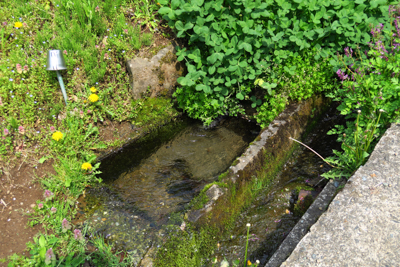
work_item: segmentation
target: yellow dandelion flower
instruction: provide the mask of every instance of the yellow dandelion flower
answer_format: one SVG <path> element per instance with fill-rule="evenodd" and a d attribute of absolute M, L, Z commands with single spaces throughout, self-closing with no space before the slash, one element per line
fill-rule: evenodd
<path fill-rule="evenodd" d="M 83 170 L 87 170 L 85 171 L 92 169 L 92 165 L 90 163 L 86 162 L 82 164 L 81 169 Z"/>
<path fill-rule="evenodd" d="M 252 265 L 251 261 L 249 260 L 248 259 L 247 264 L 248 266 Z"/>
<path fill-rule="evenodd" d="M 63 137 L 63 133 L 59 132 L 61 131 L 57 131 L 53 133 L 52 138 L 53 139 L 56 141 L 58 141 L 62 139 Z"/>
<path fill-rule="evenodd" d="M 93 94 L 94 93 L 98 90 L 94 87 L 91 87 L 90 90 Z"/>
<path fill-rule="evenodd" d="M 20 28 L 24 25 L 20 22 L 15 22 L 14 27 L 16 28 Z"/>
<path fill-rule="evenodd" d="M 98 95 L 96 94 L 91 94 L 88 98 L 89 101 L 93 103 L 98 101 L 99 99 Z"/>

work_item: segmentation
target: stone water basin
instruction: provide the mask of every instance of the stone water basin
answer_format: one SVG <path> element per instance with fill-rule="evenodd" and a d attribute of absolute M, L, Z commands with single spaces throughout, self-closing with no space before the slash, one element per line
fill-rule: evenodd
<path fill-rule="evenodd" d="M 136 258 L 138 263 L 151 247 L 159 246 L 165 233 L 161 226 L 174 222 L 173 219 L 179 217 L 180 213 L 197 193 L 207 184 L 217 180 L 218 176 L 227 169 L 238 156 L 242 154 L 249 144 L 258 135 L 259 127 L 245 120 L 234 118 L 222 120 L 218 126 L 207 129 L 200 122 L 185 120 L 165 126 L 158 131 L 126 147 L 102 161 L 101 167 L 103 183 L 96 186 L 87 191 L 85 199 L 81 199 L 80 212 L 93 232 L 106 237 L 116 248 L 126 250 Z"/>

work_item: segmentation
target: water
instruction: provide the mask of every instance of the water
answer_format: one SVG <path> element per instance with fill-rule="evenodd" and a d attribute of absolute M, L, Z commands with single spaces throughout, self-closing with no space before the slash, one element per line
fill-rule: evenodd
<path fill-rule="evenodd" d="M 225 171 L 237 157 L 241 155 L 250 143 L 257 135 L 259 130 L 257 126 L 243 120 L 235 119 L 230 119 L 222 122 L 219 126 L 206 130 L 201 123 L 187 120 L 171 124 L 127 147 L 103 161 L 101 165 L 103 184 L 90 189 L 86 194 L 85 199 L 81 199 L 80 210 L 96 233 L 103 235 L 113 243 L 115 247 L 131 251 L 140 260 L 150 247 L 161 243 L 164 233 L 160 226 L 170 222 L 172 217 L 176 217 L 205 185 L 216 180 L 219 174 Z"/>
<path fill-rule="evenodd" d="M 216 258 L 219 262 L 225 258 L 231 263 L 235 260 L 244 258 L 247 232 L 246 224 L 251 223 L 248 251 L 248 256 L 251 262 L 260 261 L 260 266 L 265 265 L 276 250 L 301 217 L 301 215 L 293 213 L 294 209 L 294 202 L 300 189 L 315 189 L 314 195 L 322 190 L 322 189 L 327 180 L 319 175 L 327 171 L 331 168 L 317 156 L 309 150 L 301 146 L 285 164 L 275 180 L 269 188 L 261 189 L 256 199 L 248 209 L 244 211 L 238 219 L 232 231 L 233 235 L 220 239 L 218 248 L 210 259 Z M 336 142 L 337 136 L 327 136 L 326 133 L 335 125 L 344 123 L 342 116 L 335 115 L 335 107 L 332 107 L 303 142 L 315 150 L 323 157 L 327 157 L 332 155 L 332 149 L 340 150 L 340 143 Z M 205 266 L 211 266 L 210 260 Z"/>

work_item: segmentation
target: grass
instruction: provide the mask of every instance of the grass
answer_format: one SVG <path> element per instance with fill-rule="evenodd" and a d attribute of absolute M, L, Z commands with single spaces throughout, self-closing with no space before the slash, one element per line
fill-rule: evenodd
<path fill-rule="evenodd" d="M 0 172 L 8 171 L 22 156 L 35 166 L 50 159 L 54 160 L 55 175 L 47 175 L 45 179 L 37 179 L 47 194 L 46 200 L 38 200 L 34 212 L 30 218 L 30 225 L 41 224 L 44 230 L 28 246 L 31 256 L 27 257 L 14 254 L 9 260 L 9 266 L 80 266 L 85 261 L 102 266 L 130 266 L 132 261 L 128 254 L 120 260 L 100 236 L 89 241 L 96 251 L 88 253 L 86 249 L 88 242 L 84 237 L 90 235 L 85 228 L 78 228 L 70 223 L 76 214 L 75 201 L 90 184 L 99 182 L 95 152 L 122 143 L 119 139 L 109 142 L 100 141 L 100 130 L 107 121 L 119 122 L 128 121 L 147 130 L 156 125 L 164 123 L 178 114 L 169 99 L 161 98 L 154 99 L 146 98 L 136 100 L 131 97 L 128 77 L 124 66 L 127 59 L 134 58 L 139 50 L 152 44 L 155 34 L 160 26 L 156 14 L 159 6 L 152 0 L 106 0 L 79 0 L 63 1 L 59 0 L 17 1 L 6 0 L 0 3 L 0 114 L 0 160 L 6 163 Z M 68 70 L 60 71 L 65 84 L 69 105 L 65 105 L 55 71 L 46 71 L 47 51 L 53 49 L 62 50 Z"/>

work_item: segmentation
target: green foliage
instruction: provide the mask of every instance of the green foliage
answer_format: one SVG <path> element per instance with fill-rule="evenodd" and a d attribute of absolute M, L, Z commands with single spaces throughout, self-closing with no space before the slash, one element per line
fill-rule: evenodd
<path fill-rule="evenodd" d="M 400 87 L 399 83 L 400 69 L 398 65 L 400 58 L 399 45 L 400 47 L 400 28 L 399 9 L 390 6 L 390 16 L 395 22 L 396 28 L 393 32 L 392 22 L 386 25 L 382 24 L 371 30 L 373 40 L 368 51 L 363 52 L 358 49 L 353 51 L 350 47 L 345 48 L 345 56 L 338 56 L 338 61 L 331 62 L 336 66 L 337 74 L 342 82 L 342 86 L 328 96 L 342 102 L 337 109 L 352 123 L 348 123 L 347 128 L 338 127 L 330 134 L 340 134 L 338 141 L 342 143 L 343 152 L 334 151 L 335 156 L 326 160 L 338 166 L 323 176 L 327 178 L 350 177 L 357 168 L 365 163 L 376 142 L 384 132 L 387 125 L 395 120 L 399 114 L 400 98 Z"/>
<path fill-rule="evenodd" d="M 256 117 L 258 124 L 259 122 L 262 128 L 268 126 L 269 123 L 274 120 L 277 115 L 281 112 L 283 111 L 286 106 L 287 100 L 284 96 L 280 95 L 276 95 L 276 96 L 270 98 L 266 96 L 267 101 L 264 102 L 261 106 L 257 108 L 258 114 L 254 117 Z"/>
<path fill-rule="evenodd" d="M 170 233 L 166 244 L 158 250 L 156 258 L 153 265 L 157 267 L 188 266 L 201 266 L 201 257 L 206 257 L 213 252 L 217 241 L 215 238 L 218 234 L 218 231 L 214 228 L 208 228 L 206 227 L 197 232 L 188 224 L 183 232 L 179 227 L 173 226 L 174 228 Z"/>
<path fill-rule="evenodd" d="M 185 1 L 181 0 L 160 0 L 161 7 L 159 12 L 168 22 L 169 26 L 175 29 L 178 37 L 189 38 L 190 50 L 182 49 L 177 52 L 178 60 L 185 60 L 188 71 L 187 75 L 177 81 L 184 87 L 176 91 L 176 96 L 180 105 L 191 116 L 207 122 L 221 114 L 235 115 L 243 110 L 238 107 L 240 101 L 247 98 L 251 90 L 243 90 L 243 86 L 254 80 L 273 64 L 280 64 L 303 49 L 316 48 L 318 52 L 315 56 L 316 59 L 330 55 L 334 55 L 339 48 L 348 45 L 369 42 L 368 26 L 388 21 L 386 1 L 336 1 L 332 0 L 316 1 L 284 0 L 275 1 L 271 0 L 265 1 L 257 0 L 235 1 L 214 0 L 210 1 L 198 0 Z M 301 94 L 293 93 L 293 97 L 299 98 Z M 287 66 L 289 73 L 294 70 Z"/>

